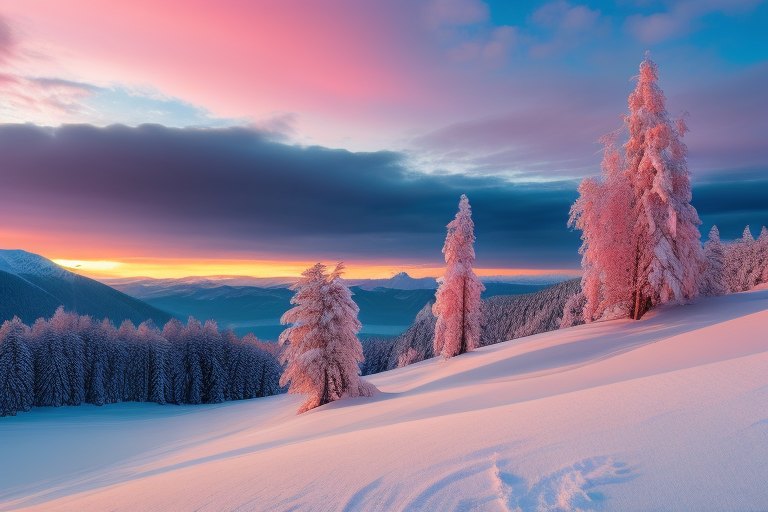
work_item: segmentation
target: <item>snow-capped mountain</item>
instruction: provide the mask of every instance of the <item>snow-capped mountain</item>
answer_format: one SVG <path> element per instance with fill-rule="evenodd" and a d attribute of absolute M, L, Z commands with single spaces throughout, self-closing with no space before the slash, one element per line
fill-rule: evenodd
<path fill-rule="evenodd" d="M 73 311 L 99 319 L 108 318 L 118 324 L 127 318 L 136 324 L 151 318 L 157 325 L 162 325 L 172 318 L 168 313 L 92 279 L 72 273 L 39 255 L 20 250 L 0 250 L 0 322 L 17 316 L 30 325 L 39 317 L 50 317 L 59 306 L 64 306 L 66 310 Z"/>
<path fill-rule="evenodd" d="M 75 275 L 49 260 L 39 255 L 22 250 L 8 250 L 0 249 L 0 271 L 18 276 L 22 275 L 44 277 L 56 277 L 70 280 Z"/>

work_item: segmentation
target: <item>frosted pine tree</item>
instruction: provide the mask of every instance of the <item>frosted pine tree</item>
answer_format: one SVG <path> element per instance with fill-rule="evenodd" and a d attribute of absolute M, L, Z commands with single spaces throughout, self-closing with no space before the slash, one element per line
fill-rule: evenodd
<path fill-rule="evenodd" d="M 605 316 L 626 316 L 629 311 L 629 298 L 631 291 L 630 262 L 631 258 L 633 221 L 631 216 L 632 192 L 625 174 L 626 163 L 617 143 L 618 131 L 603 137 L 600 142 L 604 144 L 604 154 L 602 164 L 602 180 L 590 178 L 584 180 L 579 187 L 580 196 L 571 208 L 569 225 L 582 231 L 582 245 L 581 249 L 583 273 L 582 282 L 582 297 L 574 298 L 569 307 L 575 306 L 575 300 L 584 305 L 580 316 L 571 311 L 564 311 L 564 327 L 568 327 L 580 317 L 587 323 Z"/>
<path fill-rule="evenodd" d="M 118 336 L 116 327 L 109 320 L 105 319 L 101 324 L 102 332 L 105 336 L 106 340 L 106 348 L 108 363 L 104 379 L 105 385 L 107 403 L 117 403 L 122 401 L 125 392 L 126 384 L 126 380 L 125 376 L 128 357 L 128 351 L 125 342 Z"/>
<path fill-rule="evenodd" d="M 736 240 L 728 246 L 726 253 L 726 263 L 727 275 L 726 279 L 729 292 L 739 292 L 748 290 L 757 284 L 758 266 L 757 257 L 757 244 L 751 233 L 749 226 L 746 226 L 741 238 Z"/>
<path fill-rule="evenodd" d="M 704 252 L 706 260 L 706 268 L 701 277 L 700 291 L 701 295 L 711 297 L 723 295 L 727 292 L 724 273 L 725 269 L 725 247 L 719 236 L 719 229 L 714 225 L 710 231 L 708 239 L 704 246 Z"/>
<path fill-rule="evenodd" d="M 471 218 L 471 209 L 466 195 L 461 195 L 459 210 L 454 220 L 447 225 L 448 232 L 443 250 L 445 255 L 446 267 L 444 276 L 438 279 L 439 286 L 436 295 L 436 301 L 433 307 L 433 312 L 437 319 L 434 342 L 434 353 L 447 358 L 473 350 L 479 346 L 481 314 L 481 293 L 486 289 L 475 274 L 472 267 L 475 259 L 473 244 L 475 240 L 473 222 Z"/>
<path fill-rule="evenodd" d="M 203 401 L 206 403 L 219 403 L 224 401 L 225 397 L 227 375 L 225 368 L 223 339 L 214 320 L 207 320 L 203 327 L 203 339 L 201 357 L 201 365 L 203 373 L 204 390 L 203 391 Z"/>
<path fill-rule="evenodd" d="M 182 337 L 184 345 L 182 360 L 182 366 L 184 378 L 183 386 L 184 392 L 184 402 L 190 404 L 199 404 L 203 402 L 204 388 L 203 375 L 201 363 L 201 356 L 203 339 L 202 324 L 197 320 L 192 317 L 190 317 L 185 328 L 182 332 Z"/>
<path fill-rule="evenodd" d="M 10 321 L 5 321 L 0 329 L 0 416 L 13 416 L 19 411 L 29 411 L 34 403 L 34 366 L 32 353 L 27 343 L 29 330 L 17 316 Z"/>
<path fill-rule="evenodd" d="M 35 406 L 50 406 L 59 407 L 69 402 L 71 394 L 70 376 L 68 370 L 68 363 L 61 338 L 44 319 L 40 319 L 34 324 L 32 337 L 34 341 L 33 349 L 34 359 L 35 389 Z"/>
<path fill-rule="evenodd" d="M 85 380 L 86 366 L 84 344 L 78 332 L 79 316 L 75 313 L 65 313 L 63 307 L 59 307 L 48 323 L 61 339 L 70 385 L 70 394 L 66 405 L 81 405 L 85 400 Z"/>
<path fill-rule="evenodd" d="M 665 98 L 657 83 L 659 67 L 646 55 L 645 61 L 641 64 L 637 87 L 629 99 L 630 114 L 626 118 L 630 138 L 626 144 L 627 174 L 633 193 L 632 216 L 634 222 L 631 270 L 632 297 L 630 316 L 637 320 L 652 306 L 674 299 L 687 299 L 696 296 L 698 278 L 704 263 L 698 227 L 701 223 L 695 209 L 691 204 L 691 182 L 686 160 L 687 149 L 682 139 L 687 129 L 683 117 L 672 123 L 665 107 Z"/>
<path fill-rule="evenodd" d="M 758 266 L 758 283 L 764 283 L 768 282 L 768 228 L 763 226 L 760 235 L 757 240 Z"/>
<path fill-rule="evenodd" d="M 154 402 L 160 404 L 166 404 L 165 392 L 166 388 L 166 367 L 169 350 L 169 343 L 161 334 L 151 319 L 140 324 L 137 330 L 137 336 L 141 343 L 145 348 L 147 355 L 147 361 L 148 387 L 146 401 Z"/>
<path fill-rule="evenodd" d="M 88 317 L 82 317 L 79 329 L 85 345 L 85 357 L 88 367 L 86 374 L 86 401 L 97 406 L 104 405 L 107 401 L 106 385 L 109 365 L 107 341 L 107 335 L 102 325 L 96 324 Z"/>
<path fill-rule="evenodd" d="M 624 118 L 629 140 L 620 148 L 608 146 L 603 166 L 605 179 L 601 182 L 586 179 L 580 188 L 581 195 L 571 212 L 571 224 L 584 231 L 582 248 L 586 302 L 584 316 L 586 322 L 614 312 L 621 312 L 637 320 L 652 306 L 669 301 L 692 298 L 697 294 L 699 275 L 704 265 L 704 257 L 700 242 L 698 214 L 691 204 L 691 183 L 686 161 L 687 149 L 682 140 L 687 128 L 682 117 L 673 122 L 666 111 L 664 95 L 658 85 L 658 67 L 647 56 L 641 65 L 636 88 L 629 98 L 629 114 Z"/>
<path fill-rule="evenodd" d="M 166 377 L 165 381 L 166 385 L 165 396 L 166 401 L 176 404 L 180 404 L 186 402 L 184 389 L 185 377 L 185 372 L 183 364 L 185 349 L 183 337 L 184 325 L 176 319 L 172 319 L 163 326 L 162 335 L 169 343 L 169 351 L 167 355 L 166 366 Z"/>
<path fill-rule="evenodd" d="M 352 299 L 350 290 L 339 280 L 344 266 L 340 263 L 331 274 L 327 275 L 325 265 L 319 263 L 302 272 L 302 276 L 292 288 L 297 291 L 290 302 L 295 305 L 281 317 L 281 323 L 292 325 L 280 334 L 279 343 L 287 347 L 282 358 L 287 365 L 280 379 L 280 385 L 289 387 L 287 392 L 310 395 L 297 412 L 301 413 L 347 396 L 371 396 L 375 388 L 359 377 L 359 363 L 363 361 L 362 347 L 357 336 L 361 326 L 357 318 L 359 309 Z"/>

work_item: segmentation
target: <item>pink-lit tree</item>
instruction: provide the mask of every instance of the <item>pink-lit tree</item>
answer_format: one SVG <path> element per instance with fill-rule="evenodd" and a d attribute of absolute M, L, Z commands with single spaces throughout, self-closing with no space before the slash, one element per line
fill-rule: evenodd
<path fill-rule="evenodd" d="M 717 227 L 713 226 L 710 231 L 707 242 L 704 245 L 704 250 L 706 261 L 706 268 L 701 277 L 700 291 L 701 295 L 710 297 L 723 295 L 727 292 L 725 270 L 725 246 L 719 236 L 719 231 Z"/>
<path fill-rule="evenodd" d="M 632 220 L 629 214 L 633 196 L 625 174 L 626 162 L 617 142 L 618 131 L 605 136 L 600 141 L 605 145 L 602 165 L 602 180 L 590 178 L 584 180 L 579 187 L 580 196 L 571 208 L 570 225 L 582 230 L 583 243 L 581 248 L 583 273 L 582 282 L 582 298 L 575 298 L 574 302 L 582 302 L 584 306 L 582 315 L 585 322 L 590 322 L 609 312 L 615 315 L 627 315 L 627 297 L 631 294 L 630 283 L 630 266 L 632 243 Z"/>
<path fill-rule="evenodd" d="M 479 346 L 481 314 L 481 293 L 485 288 L 473 271 L 475 256 L 473 245 L 475 238 L 473 231 L 474 225 L 471 216 L 471 209 L 466 195 L 461 195 L 459 210 L 454 220 L 447 225 L 448 232 L 443 250 L 445 255 L 446 267 L 444 276 L 438 279 L 439 286 L 436 295 L 436 301 L 433 307 L 433 312 L 437 319 L 434 342 L 434 353 L 447 358 L 473 350 Z"/>
<path fill-rule="evenodd" d="M 282 361 L 288 363 L 280 380 L 280 386 L 289 385 L 288 393 L 306 394 L 310 395 L 297 412 L 301 413 L 344 397 L 371 396 L 376 388 L 360 378 L 359 364 L 364 360 L 361 343 L 357 337 L 361 325 L 357 318 L 359 308 L 352 299 L 350 290 L 340 279 L 344 266 L 340 263 L 333 272 L 327 274 L 325 265 L 319 263 L 304 271 L 298 282 L 291 288 L 297 291 L 290 302 L 296 305 L 282 316 L 281 323 L 290 325 L 279 337 L 280 345 L 287 345 Z"/>
<path fill-rule="evenodd" d="M 603 164 L 603 181 L 585 180 L 580 188 L 581 196 L 572 209 L 570 223 L 583 231 L 582 251 L 585 275 L 583 281 L 586 302 L 584 318 L 587 322 L 615 312 L 637 319 L 655 305 L 675 299 L 687 299 L 696 296 L 698 278 L 705 262 L 700 241 L 698 214 L 691 204 L 690 174 L 686 162 L 687 149 L 682 140 L 687 128 L 682 117 L 673 122 L 666 111 L 664 95 L 658 85 L 658 66 L 646 56 L 640 67 L 637 86 L 629 98 L 629 114 L 624 118 L 629 140 L 621 147 L 616 146 L 614 134 L 606 140 L 606 154 Z"/>

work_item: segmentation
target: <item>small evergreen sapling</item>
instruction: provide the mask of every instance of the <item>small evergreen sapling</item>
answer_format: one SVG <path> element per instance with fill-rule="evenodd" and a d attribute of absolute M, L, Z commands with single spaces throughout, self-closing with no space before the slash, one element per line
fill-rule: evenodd
<path fill-rule="evenodd" d="M 331 274 L 327 274 L 325 265 L 319 263 L 305 271 L 292 289 L 297 291 L 290 302 L 295 306 L 283 315 L 280 323 L 292 325 L 282 332 L 279 339 L 281 345 L 287 346 L 282 359 L 287 365 L 280 380 L 280 386 L 289 386 L 288 392 L 310 395 L 297 412 L 301 413 L 347 396 L 371 396 L 375 388 L 359 377 L 359 365 L 363 360 L 362 346 L 357 336 L 361 326 L 357 318 L 359 309 L 352 299 L 350 291 L 340 279 L 344 267 L 340 263 Z"/>

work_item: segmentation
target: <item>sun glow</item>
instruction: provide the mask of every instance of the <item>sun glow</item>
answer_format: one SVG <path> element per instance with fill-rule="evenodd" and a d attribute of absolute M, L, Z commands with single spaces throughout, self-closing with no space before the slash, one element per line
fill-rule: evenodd
<path fill-rule="evenodd" d="M 73 260 L 57 259 L 52 261 L 58 265 L 68 269 L 75 270 L 99 272 L 108 272 L 113 271 L 124 265 L 124 263 L 112 261 L 99 261 Z"/>

